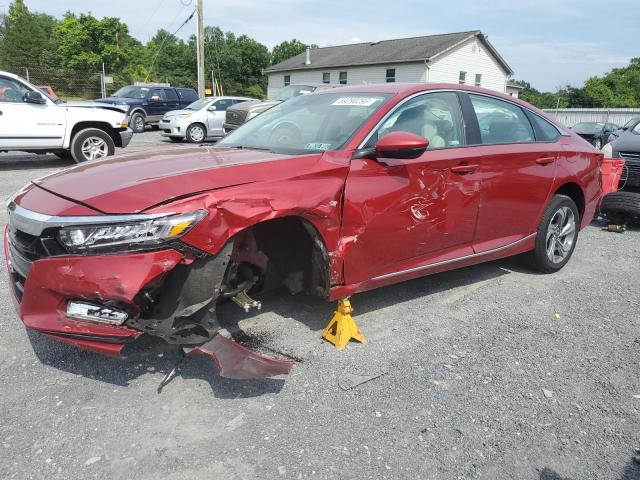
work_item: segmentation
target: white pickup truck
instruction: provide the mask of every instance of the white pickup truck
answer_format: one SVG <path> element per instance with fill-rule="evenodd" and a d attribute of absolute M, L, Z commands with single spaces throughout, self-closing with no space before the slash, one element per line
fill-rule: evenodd
<path fill-rule="evenodd" d="M 110 105 L 87 102 L 67 103 L 53 100 L 48 94 L 16 75 L 0 71 L 0 152 L 15 151 L 24 151 L 36 153 L 53 153 L 62 158 L 74 159 L 77 163 L 113 155 L 116 147 L 125 147 L 129 144 L 133 132 L 128 127 L 128 120 L 126 114 L 122 109 Z"/>

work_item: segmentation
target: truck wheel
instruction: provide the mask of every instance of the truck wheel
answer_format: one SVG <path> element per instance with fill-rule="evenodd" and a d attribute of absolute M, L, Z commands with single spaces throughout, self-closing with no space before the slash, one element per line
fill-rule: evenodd
<path fill-rule="evenodd" d="M 113 140 L 107 132 L 96 128 L 88 128 L 80 131 L 71 139 L 71 153 L 74 160 L 79 163 L 106 157 L 114 154 L 115 150 L 115 145 Z"/>
<path fill-rule="evenodd" d="M 188 127 L 186 134 L 187 141 L 191 143 L 201 143 L 205 140 L 206 136 L 206 129 L 203 124 L 195 123 Z"/>
<path fill-rule="evenodd" d="M 640 193 L 623 191 L 613 192 L 603 197 L 600 210 L 603 216 L 615 223 L 623 223 L 629 219 L 640 218 Z"/>
<path fill-rule="evenodd" d="M 580 219 L 579 212 L 573 200 L 565 195 L 555 195 L 551 200 L 546 208 L 541 221 L 537 230 L 535 249 L 530 253 L 529 262 L 534 269 L 544 273 L 554 273 L 564 267 L 571 257 L 576 245 Z"/>
<path fill-rule="evenodd" d="M 145 123 L 146 125 L 145 117 L 140 113 L 135 113 L 131 118 L 130 125 L 134 133 L 144 133 L 145 129 Z"/>

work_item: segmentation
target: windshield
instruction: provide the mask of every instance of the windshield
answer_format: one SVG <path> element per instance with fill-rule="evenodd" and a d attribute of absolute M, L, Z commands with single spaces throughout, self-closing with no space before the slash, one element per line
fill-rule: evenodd
<path fill-rule="evenodd" d="M 634 126 L 636 123 L 640 123 L 640 119 L 638 118 L 633 118 L 623 125 L 622 129 L 628 129 L 634 127 Z"/>
<path fill-rule="evenodd" d="M 299 154 L 340 149 L 358 129 L 383 105 L 390 95 L 377 93 L 353 93 L 328 93 L 299 96 L 276 106 L 254 118 L 216 144 L 221 147 L 263 149 L 278 153 Z"/>
<path fill-rule="evenodd" d="M 308 94 L 313 92 L 317 88 L 313 86 L 303 85 L 290 85 L 283 88 L 276 92 L 269 100 L 281 101 L 285 101 L 298 96 Z"/>
<path fill-rule="evenodd" d="M 203 99 L 200 99 L 190 104 L 186 107 L 185 106 L 185 110 L 200 110 L 206 107 L 212 102 L 212 98 L 207 98 Z"/>
<path fill-rule="evenodd" d="M 572 130 L 579 134 L 592 134 L 601 131 L 605 125 L 603 123 L 589 122 L 582 122 L 575 125 Z"/>
<path fill-rule="evenodd" d="M 112 96 L 115 97 L 127 98 L 140 99 L 145 99 L 150 89 L 146 87 L 130 86 L 125 86 L 116 91 Z"/>

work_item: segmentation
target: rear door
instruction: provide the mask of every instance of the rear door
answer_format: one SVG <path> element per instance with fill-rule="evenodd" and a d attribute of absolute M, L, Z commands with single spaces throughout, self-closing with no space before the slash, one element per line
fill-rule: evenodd
<path fill-rule="evenodd" d="M 210 136 L 224 136 L 223 125 L 227 109 L 236 103 L 234 99 L 228 98 L 222 98 L 212 103 L 210 107 L 208 107 L 207 123 L 208 131 Z M 215 109 L 211 108 L 215 106 Z"/>
<path fill-rule="evenodd" d="M 0 75 L 0 151 L 4 148 L 8 149 L 29 148 L 35 149 L 54 148 L 62 148 L 65 131 L 65 109 L 47 99 L 45 104 L 37 104 L 24 102 L 23 97 L 26 92 L 33 89 L 18 80 Z"/>
<path fill-rule="evenodd" d="M 475 252 L 483 252 L 515 243 L 535 232 L 549 197 L 556 173 L 557 160 L 562 151 L 557 141 L 559 133 L 553 141 L 545 141 L 533 116 L 516 104 L 492 96 L 477 94 L 462 94 L 466 112 L 471 118 L 469 122 L 476 132 L 479 172 L 482 178 L 481 193 L 477 226 L 473 245 Z"/>
<path fill-rule="evenodd" d="M 167 112 L 167 111 L 176 110 L 180 108 L 180 104 L 178 96 L 174 88 L 166 88 L 162 90 L 164 90 L 165 100 L 165 110 L 163 114 Z"/>

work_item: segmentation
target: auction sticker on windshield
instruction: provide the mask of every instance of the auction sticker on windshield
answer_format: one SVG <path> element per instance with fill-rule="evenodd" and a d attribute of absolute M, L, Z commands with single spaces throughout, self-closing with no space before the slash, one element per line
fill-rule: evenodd
<path fill-rule="evenodd" d="M 380 98 L 362 97 L 343 97 L 334 101 L 331 105 L 348 106 L 361 106 L 368 107 L 381 100 Z"/>

